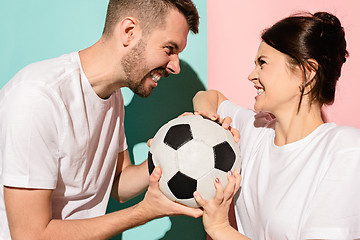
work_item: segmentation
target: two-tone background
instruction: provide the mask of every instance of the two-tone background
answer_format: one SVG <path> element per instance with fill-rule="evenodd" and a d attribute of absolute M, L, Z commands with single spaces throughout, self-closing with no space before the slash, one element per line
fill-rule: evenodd
<path fill-rule="evenodd" d="M 359 2 L 355 0 L 269 0 L 248 1 L 242 0 L 194 0 L 200 15 L 200 33 L 196 35 L 190 33 L 187 47 L 180 56 L 181 73 L 162 80 L 149 98 L 143 99 L 133 95 L 128 89 L 123 89 L 126 107 L 125 122 L 127 139 L 132 160 L 137 165 L 147 158 L 148 147 L 146 143 L 164 123 L 186 111 L 192 111 L 192 98 L 198 90 L 217 89 L 223 92 L 230 99 L 245 107 L 252 108 L 256 91 L 247 79 L 254 66 L 254 60 L 262 30 L 270 26 L 275 22 L 293 13 L 301 11 L 328 11 L 338 16 L 342 22 L 345 29 L 350 56 L 343 68 L 342 76 L 338 84 L 338 90 L 334 105 L 325 109 L 329 120 L 342 124 L 360 127 L 360 96 L 357 92 L 360 88 L 360 29 Z M 65 0 L 61 1 L 49 0 L 18 0 L 12 1 L 0 0 L 0 89 L 4 86 L 16 72 L 28 64 L 86 48 L 96 42 L 101 37 L 108 0 Z M 112 239 L 133 240 L 177 239 L 186 240 L 205 239 L 206 235 L 201 224 L 201 219 L 194 219 L 182 216 L 161 218 L 125 232 Z M 110 199 L 109 212 L 124 208 L 142 200 L 143 194 L 130 202 L 119 204 Z"/>

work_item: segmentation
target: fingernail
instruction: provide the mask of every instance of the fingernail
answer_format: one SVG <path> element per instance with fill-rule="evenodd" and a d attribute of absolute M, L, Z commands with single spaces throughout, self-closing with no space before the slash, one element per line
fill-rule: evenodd
<path fill-rule="evenodd" d="M 215 181 L 217 183 L 221 182 L 220 181 L 219 178 L 216 178 Z"/>
<path fill-rule="evenodd" d="M 227 173 L 231 176 L 234 174 L 232 173 L 234 172 L 230 171 Z"/>
<path fill-rule="evenodd" d="M 194 197 L 198 197 L 198 193 L 196 191 L 193 193 Z"/>
<path fill-rule="evenodd" d="M 154 170 L 154 176 L 158 177 L 160 175 L 160 171 L 158 167 L 157 166 Z"/>
<path fill-rule="evenodd" d="M 216 115 L 213 115 L 211 118 L 215 120 L 217 117 Z"/>

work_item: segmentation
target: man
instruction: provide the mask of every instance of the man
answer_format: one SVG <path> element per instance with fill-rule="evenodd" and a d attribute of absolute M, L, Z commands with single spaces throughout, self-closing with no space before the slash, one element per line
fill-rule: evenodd
<path fill-rule="evenodd" d="M 0 239 L 20 239 L 106 239 L 130 228 L 162 216 L 183 214 L 198 218 L 203 212 L 199 209 L 192 209 L 168 200 L 160 191 L 158 186 L 161 170 L 156 168 L 149 179 L 146 161 L 138 166 L 131 166 L 124 133 L 124 106 L 120 88 L 128 87 L 137 94 L 143 97 L 149 96 L 161 77 L 180 73 L 179 54 L 185 47 L 189 30 L 197 34 L 199 17 L 196 9 L 191 0 L 110 0 L 103 35 L 98 42 L 84 50 L 30 65 L 21 70 L 0 92 Z M 149 186 L 143 201 L 126 209 L 104 215 L 110 194 L 119 201 L 123 202 L 143 192 Z"/>

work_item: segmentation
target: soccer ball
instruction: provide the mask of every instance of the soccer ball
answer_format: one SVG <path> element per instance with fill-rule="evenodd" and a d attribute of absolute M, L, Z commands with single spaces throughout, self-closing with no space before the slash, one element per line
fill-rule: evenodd
<path fill-rule="evenodd" d="M 160 166 L 162 170 L 162 175 L 159 181 L 159 185 L 161 190 L 169 199 L 191 207 L 197 207 L 199 206 L 193 196 L 193 192 L 197 190 L 206 201 L 215 198 L 216 190 L 214 184 L 214 179 L 219 178 L 224 188 L 227 183 L 227 172 L 236 169 L 240 170 L 241 164 L 240 150 L 231 133 L 217 123 L 210 120 L 199 115 L 190 115 L 177 118 L 170 121 L 161 127 L 155 135 L 152 141 L 148 155 L 148 163 L 149 173 L 151 174 L 155 166 Z"/>

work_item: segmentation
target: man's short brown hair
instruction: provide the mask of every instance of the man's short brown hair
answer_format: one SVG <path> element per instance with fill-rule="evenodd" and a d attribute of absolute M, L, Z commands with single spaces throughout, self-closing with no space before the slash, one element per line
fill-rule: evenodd
<path fill-rule="evenodd" d="M 136 17 L 139 21 L 141 27 L 144 31 L 148 32 L 164 25 L 166 16 L 171 8 L 176 9 L 183 14 L 188 24 L 190 30 L 194 33 L 198 33 L 199 17 L 198 12 L 194 4 L 191 0 L 110 0 L 109 2 L 103 34 L 106 36 L 111 36 L 115 26 L 119 20 L 128 16 Z"/>

